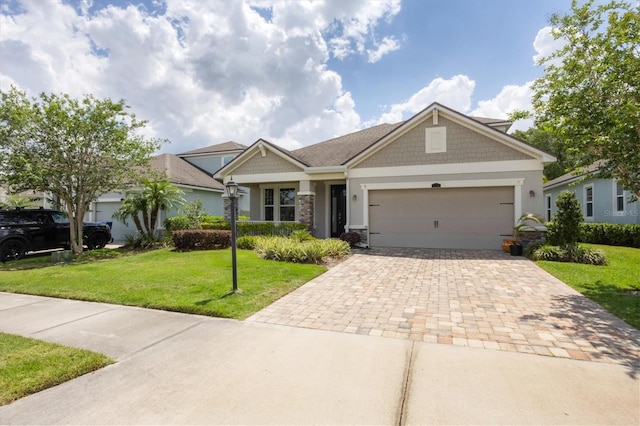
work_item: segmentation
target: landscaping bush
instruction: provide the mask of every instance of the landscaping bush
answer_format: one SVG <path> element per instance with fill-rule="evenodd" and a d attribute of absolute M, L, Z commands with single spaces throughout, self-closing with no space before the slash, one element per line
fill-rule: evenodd
<path fill-rule="evenodd" d="M 199 228 L 194 228 L 192 223 L 187 217 L 181 216 L 170 217 L 165 219 L 164 224 L 165 229 L 169 232 L 180 230 L 189 229 L 197 229 Z"/>
<path fill-rule="evenodd" d="M 531 251 L 530 258 L 536 261 L 541 260 L 559 262 L 570 262 L 594 265 L 605 265 L 607 264 L 605 253 L 599 250 L 584 247 L 577 245 L 562 246 L 542 245 Z"/>
<path fill-rule="evenodd" d="M 243 249 L 250 250 L 254 250 L 256 245 L 256 242 L 259 237 L 255 236 L 243 236 L 237 238 L 236 243 L 238 248 Z"/>
<path fill-rule="evenodd" d="M 582 223 L 580 226 L 580 234 L 579 241 L 587 243 L 620 246 L 640 248 L 640 225 L 636 224 L 622 224 L 600 223 Z"/>
<path fill-rule="evenodd" d="M 290 234 L 289 238 L 290 238 L 298 242 L 310 241 L 315 239 L 308 230 L 307 230 L 297 229 L 299 230 L 295 230 Z"/>
<path fill-rule="evenodd" d="M 237 227 L 238 235 L 244 236 L 249 235 L 260 235 L 269 236 L 273 235 L 288 236 L 293 232 L 297 230 L 307 230 L 307 225 L 302 223 L 294 222 L 283 222 L 279 223 L 275 222 L 257 222 L 259 223 L 245 222 L 237 222 Z"/>
<path fill-rule="evenodd" d="M 558 246 L 542 245 L 532 251 L 531 255 L 531 259 L 536 261 L 540 260 L 562 262 L 566 261 L 567 256 L 566 251 L 562 248 Z"/>
<path fill-rule="evenodd" d="M 361 238 L 359 234 L 355 232 L 345 232 L 347 233 L 343 233 L 339 236 L 340 240 L 345 241 L 350 244 L 351 248 L 352 247 L 361 241 Z"/>
<path fill-rule="evenodd" d="M 173 243 L 177 250 L 196 250 L 223 249 L 231 246 L 231 235 L 230 231 L 222 230 L 180 230 L 174 232 L 172 236 Z"/>
<path fill-rule="evenodd" d="M 256 239 L 255 250 L 262 258 L 271 260 L 286 261 L 298 263 L 320 263 L 323 258 L 331 256 L 336 257 L 343 256 L 349 254 L 350 250 L 348 243 L 338 240 L 313 240 L 302 242 L 298 242 L 294 239 L 283 237 L 272 236 L 270 237 L 260 237 Z"/>

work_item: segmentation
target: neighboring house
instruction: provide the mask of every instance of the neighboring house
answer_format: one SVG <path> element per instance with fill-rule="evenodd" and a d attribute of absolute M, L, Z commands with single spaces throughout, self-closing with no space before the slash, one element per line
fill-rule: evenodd
<path fill-rule="evenodd" d="M 631 193 L 627 191 L 614 179 L 606 179 L 584 176 L 598 171 L 597 164 L 592 164 L 581 173 L 571 172 L 563 175 L 544 184 L 545 218 L 549 221 L 557 211 L 555 203 L 559 194 L 567 190 L 574 191 L 581 205 L 585 222 L 603 222 L 625 224 L 640 224 L 640 201 L 630 202 Z"/>
<path fill-rule="evenodd" d="M 225 189 L 221 183 L 212 178 L 212 174 L 222 166 L 229 158 L 241 152 L 245 147 L 234 142 L 229 142 L 177 155 L 169 154 L 163 154 L 153 157 L 150 162 L 151 169 L 155 171 L 164 172 L 170 181 L 183 191 L 185 200 L 189 202 L 199 199 L 203 200 L 203 207 L 205 212 L 210 215 L 223 215 L 224 203 L 222 199 Z M 127 235 L 136 233 L 136 227 L 130 219 L 126 225 L 112 218 L 113 213 L 120 207 L 125 196 L 125 192 L 112 192 L 101 195 L 93 204 L 85 216 L 85 221 L 111 221 L 113 239 L 119 241 L 125 240 Z M 161 210 L 157 226 L 160 230 L 164 227 L 164 218 L 179 215 L 179 208 L 173 208 L 167 211 Z M 239 206 L 242 214 L 248 214 L 248 194 L 243 194 Z"/>
<path fill-rule="evenodd" d="M 523 212 L 543 214 L 542 183 L 543 166 L 556 160 L 553 156 L 507 134 L 509 123 L 502 120 L 471 118 L 435 102 L 405 122 L 380 125 L 289 152 L 261 138 L 215 174 L 215 178 L 227 182 L 232 177 L 236 183 L 250 188 L 251 220 L 276 221 L 295 220 L 305 223 L 317 238 L 338 237 L 344 230 L 359 232 L 365 245 L 376 247 L 410 247 L 499 249 L 502 239 L 513 234 L 514 225 Z"/>

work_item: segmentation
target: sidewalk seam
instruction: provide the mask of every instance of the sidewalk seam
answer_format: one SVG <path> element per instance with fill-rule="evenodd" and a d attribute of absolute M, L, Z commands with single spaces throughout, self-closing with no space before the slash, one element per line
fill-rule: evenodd
<path fill-rule="evenodd" d="M 412 372 L 413 356 L 414 352 L 415 342 L 412 340 L 409 354 L 407 367 L 404 373 L 404 380 L 399 410 L 399 416 L 397 424 L 399 426 L 403 426 L 405 419 L 405 407 L 408 395 L 409 389 L 409 385 Z"/>
<path fill-rule="evenodd" d="M 122 307 L 118 306 L 85 316 L 51 326 L 34 332 L 30 333 L 30 335 L 34 335 L 59 327 L 73 323 L 82 320 L 103 314 L 104 313 L 119 309 Z"/>
<path fill-rule="evenodd" d="M 188 326 L 183 329 L 179 330 L 174 333 L 154 342 L 153 342 L 130 353 L 124 358 L 118 361 L 123 361 L 129 358 L 156 345 L 174 337 L 182 333 L 202 324 L 205 321 L 199 321 L 195 323 Z"/>

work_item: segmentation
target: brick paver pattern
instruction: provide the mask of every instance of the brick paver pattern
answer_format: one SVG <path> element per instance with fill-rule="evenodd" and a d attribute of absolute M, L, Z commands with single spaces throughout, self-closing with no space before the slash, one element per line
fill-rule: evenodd
<path fill-rule="evenodd" d="M 549 274 L 525 258 L 513 257 L 498 251 L 411 249 L 372 249 L 359 251 L 347 260 L 250 317 L 249 321 L 342 332 L 525 353 L 627 365 L 637 371 L 640 354 L 640 332 Z"/>

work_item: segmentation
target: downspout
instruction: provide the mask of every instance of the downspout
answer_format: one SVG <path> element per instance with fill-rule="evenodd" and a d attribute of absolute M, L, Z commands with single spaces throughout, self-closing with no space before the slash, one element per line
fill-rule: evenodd
<path fill-rule="evenodd" d="M 345 227 L 344 232 L 349 232 L 350 228 L 350 211 L 351 209 L 350 204 L 351 206 L 350 199 L 350 183 L 349 179 L 348 172 L 349 171 L 345 170 L 344 175 L 345 175 L 346 183 L 346 216 Z"/>

